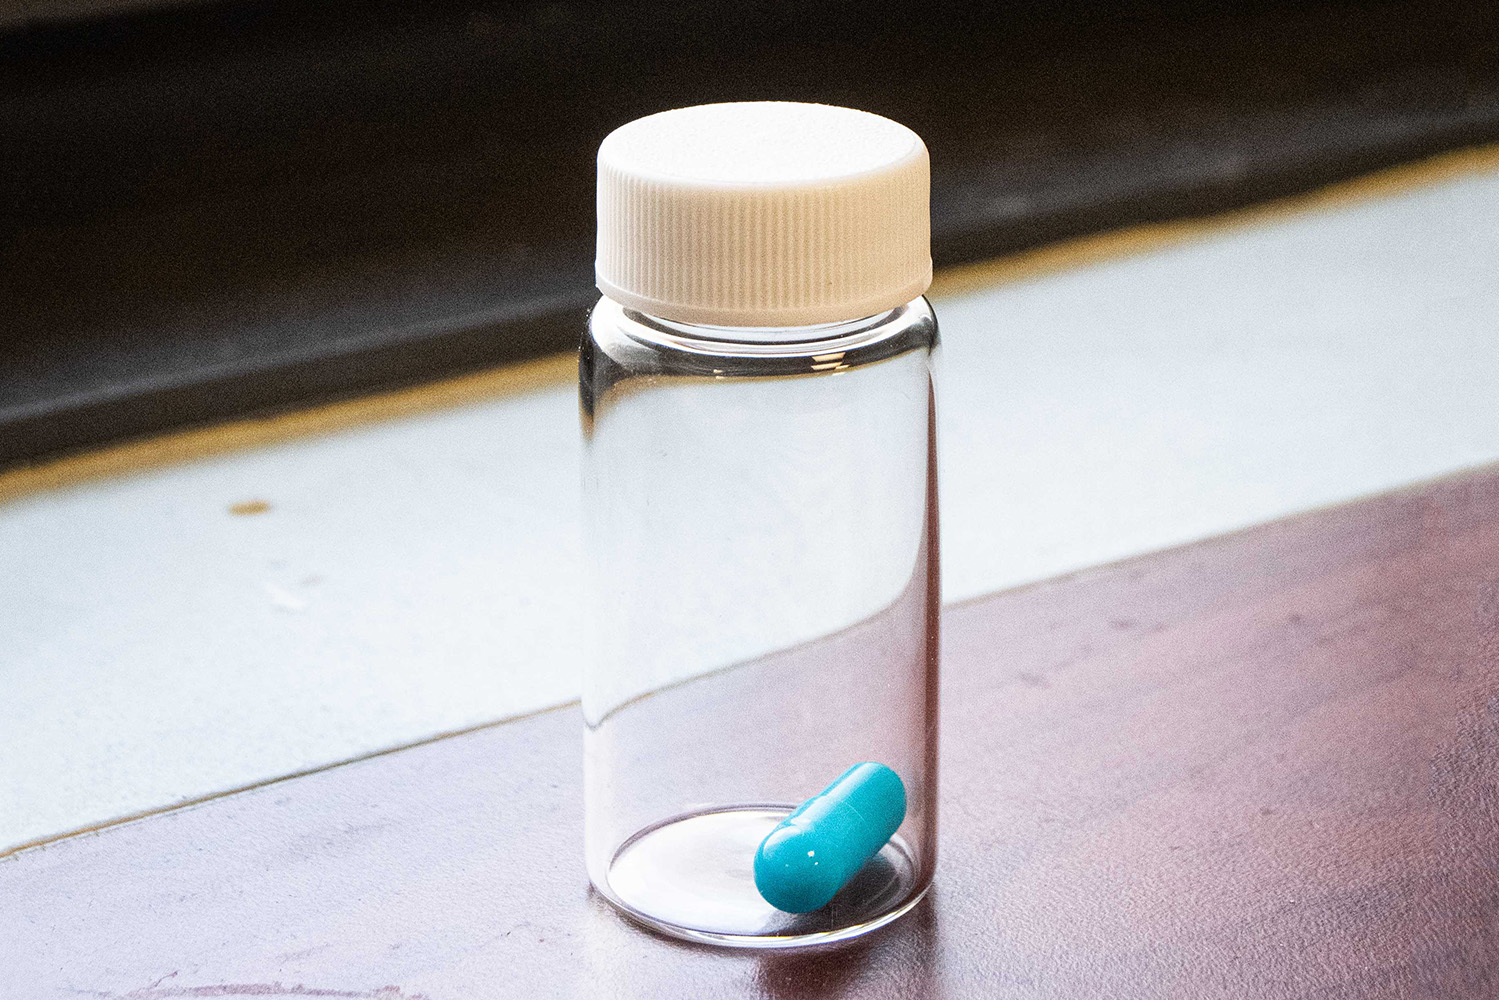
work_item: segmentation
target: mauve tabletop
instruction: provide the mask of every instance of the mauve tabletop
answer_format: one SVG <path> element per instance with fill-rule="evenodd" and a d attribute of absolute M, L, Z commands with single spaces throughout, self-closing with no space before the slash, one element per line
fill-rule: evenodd
<path fill-rule="evenodd" d="M 480 1000 L 491 997 L 1496 997 L 1499 985 L 1499 470 L 1492 468 L 948 608 L 945 613 L 940 854 L 935 890 L 909 917 L 852 945 L 821 951 L 744 955 L 666 941 L 629 925 L 589 892 L 581 861 L 580 719 L 570 706 L 56 842 L 0 861 L 0 996 L 11 998 L 341 997 L 386 1000 Z"/>

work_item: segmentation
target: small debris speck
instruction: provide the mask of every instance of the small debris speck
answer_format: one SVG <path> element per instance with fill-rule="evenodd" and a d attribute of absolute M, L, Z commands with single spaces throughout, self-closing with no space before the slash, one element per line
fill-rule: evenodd
<path fill-rule="evenodd" d="M 267 501 L 260 499 L 254 499 L 231 504 L 228 509 L 231 515 L 240 516 L 247 516 L 265 513 L 271 509 L 271 504 Z"/>

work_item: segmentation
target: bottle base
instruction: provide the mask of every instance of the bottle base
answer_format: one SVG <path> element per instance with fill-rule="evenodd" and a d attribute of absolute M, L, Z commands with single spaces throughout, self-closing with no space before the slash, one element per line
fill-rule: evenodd
<path fill-rule="evenodd" d="M 712 810 L 675 817 L 638 833 L 617 850 L 598 891 L 625 915 L 661 933 L 694 942 L 753 949 L 804 947 L 847 940 L 888 924 L 913 908 L 928 887 L 917 879 L 918 866 L 898 834 L 885 845 L 824 908 L 800 915 L 777 910 L 761 898 L 754 884 L 753 859 L 760 842 L 793 808 L 786 805 L 755 805 Z"/>

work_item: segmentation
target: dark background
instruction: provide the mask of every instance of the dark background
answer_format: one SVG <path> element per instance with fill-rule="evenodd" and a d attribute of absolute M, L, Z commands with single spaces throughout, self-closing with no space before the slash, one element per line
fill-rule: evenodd
<path fill-rule="evenodd" d="M 1458 146 L 1499 139 L 1499 16 L 1493 3 L 1064 3 L 537 3 L 214 3 L 9 29 L 0 45 L 0 466 L 124 437 L 415 382 L 572 347 L 592 297 L 593 151 L 607 131 L 643 113 L 724 99 L 794 99 L 853 105 L 898 119 L 924 135 L 933 155 L 933 253 L 939 268 L 1131 222 L 1218 211 Z"/>

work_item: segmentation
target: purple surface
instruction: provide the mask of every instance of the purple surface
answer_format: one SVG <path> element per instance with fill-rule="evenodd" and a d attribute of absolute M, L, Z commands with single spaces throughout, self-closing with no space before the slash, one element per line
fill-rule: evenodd
<path fill-rule="evenodd" d="M 579 718 L 570 707 L 55 843 L 0 861 L 0 998 L 346 997 L 385 1000 L 477 1000 L 489 997 L 1494 997 L 1499 989 L 1499 471 L 1488 471 L 951 608 L 945 614 L 941 859 L 933 895 L 906 919 L 858 943 L 831 951 L 775 955 L 732 954 L 662 940 L 629 926 L 589 893 L 581 864 Z"/>

